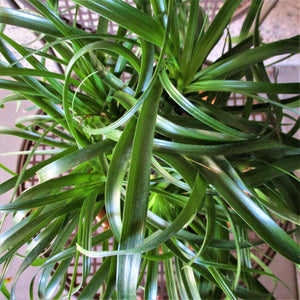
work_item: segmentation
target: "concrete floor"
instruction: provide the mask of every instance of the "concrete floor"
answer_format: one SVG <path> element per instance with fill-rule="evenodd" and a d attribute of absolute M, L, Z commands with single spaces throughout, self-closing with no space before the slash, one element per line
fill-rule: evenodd
<path fill-rule="evenodd" d="M 261 25 L 262 35 L 265 41 L 269 41 L 276 40 L 280 38 L 287 38 L 300 33 L 300 26 L 299 18 L 300 4 L 300 0 L 280 0 L 275 9 L 270 14 L 268 19 Z M 300 294 L 298 288 L 300 285 L 299 276 L 297 285 L 297 278 L 295 268 L 290 262 L 278 255 L 276 255 L 274 260 L 270 266 L 276 276 L 280 278 L 287 284 L 288 288 L 279 283 L 276 289 L 275 296 L 276 299 L 298 299 Z M 16 167 L 16 156 L 2 156 L 4 153 L 19 150 L 22 140 L 19 138 L 0 135 L 0 142 L 1 146 L 0 151 L 0 163 L 14 171 Z M 5 105 L 5 109 L 0 109 L 0 126 L 6 126 L 13 127 L 15 118 L 33 112 L 27 112 L 24 110 L 32 105 L 29 103 L 22 103 L 18 108 L 14 102 Z M 280 64 L 278 68 L 280 82 L 289 81 L 299 81 L 300 77 L 300 61 L 298 56 L 290 59 Z M 17 299 L 24 300 L 29 299 L 27 291 L 30 280 L 29 279 L 37 270 L 33 268 L 23 275 L 19 283 L 17 291 Z M 20 43 L 27 42 L 34 37 L 29 34 L 11 27 L 9 31 L 14 38 L 18 39 Z M 11 178 L 9 174 L 0 168 L 0 182 L 4 182 L 6 179 Z M 0 203 L 6 203 L 9 199 L 10 195 L 0 195 Z M 18 265 L 17 261 L 9 273 L 10 277 L 16 272 Z M 270 291 L 273 287 L 272 281 L 264 278 L 262 281 L 268 284 Z M 4 90 L 0 90 L 0 98 L 4 97 L 8 92 Z M 0 6 L 7 6 L 7 1 L 0 0 Z"/>

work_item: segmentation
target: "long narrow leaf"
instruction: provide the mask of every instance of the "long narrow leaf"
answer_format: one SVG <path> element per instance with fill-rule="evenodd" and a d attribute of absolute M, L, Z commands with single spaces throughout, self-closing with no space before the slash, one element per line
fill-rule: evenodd
<path fill-rule="evenodd" d="M 296 254 L 300 251 L 299 247 L 293 239 L 286 233 L 248 196 L 239 188 L 235 185 L 232 181 L 224 172 L 213 160 L 207 157 L 203 157 L 203 162 L 206 167 L 199 166 L 201 172 L 213 185 L 226 200 L 237 212 L 252 229 L 264 240 L 280 253 L 284 256 L 298 264 L 299 262 L 299 256 Z M 272 238 L 276 236 L 276 239 Z"/>
<path fill-rule="evenodd" d="M 123 224 L 120 242 L 120 249 L 126 249 L 138 246 L 143 243 L 148 200 L 149 184 L 150 170 L 151 166 L 152 144 L 156 120 L 157 111 L 162 89 L 159 83 L 154 85 L 152 91 L 144 103 L 138 121 L 134 138 L 130 170 L 129 175 L 124 212 Z M 118 293 L 120 298 L 127 299 L 133 298 L 136 294 L 137 278 L 140 261 L 140 255 L 119 257 L 118 263 L 119 269 L 118 268 L 117 285 Z M 131 269 L 125 268 L 128 263 L 133 267 Z"/>
<path fill-rule="evenodd" d="M 74 2 L 81 5 L 86 7 L 91 10 L 113 21 L 114 21 L 145 39 L 150 41 L 158 45 L 162 45 L 163 37 L 163 33 L 162 29 L 155 20 L 148 15 L 136 9 L 128 4 L 124 1 L 118 0 L 109 1 L 105 0 L 74 0 Z M 136 22 L 132 22 L 133 19 Z M 139 24 L 138 26 L 135 24 Z"/>

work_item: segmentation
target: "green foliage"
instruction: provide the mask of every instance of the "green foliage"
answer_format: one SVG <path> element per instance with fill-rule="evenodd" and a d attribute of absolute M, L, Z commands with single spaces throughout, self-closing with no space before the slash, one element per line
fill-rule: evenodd
<path fill-rule="evenodd" d="M 199 1 L 163 0 L 137 1 L 132 5 L 120 0 L 72 0 L 77 7 L 82 6 L 100 16 L 97 33 L 91 33 L 64 23 L 57 12 L 60 1 L 27 0 L 39 11 L 38 15 L 0 7 L 0 22 L 25 28 L 42 34 L 45 45 L 36 50 L 29 45 L 20 45 L 6 35 L 5 25 L 0 33 L 0 49 L 2 56 L 0 63 L 0 87 L 12 91 L 14 95 L 1 99 L 0 103 L 29 100 L 46 115 L 33 115 L 16 121 L 16 128 L 0 127 L 0 134 L 12 135 L 54 147 L 52 151 L 32 149 L 31 153 L 51 153 L 52 157 L 15 175 L 0 185 L 0 194 L 8 192 L 37 174 L 40 182 L 0 207 L 3 224 L 10 213 L 15 223 L 0 235 L 1 291 L 6 298 L 14 297 L 20 275 L 30 266 L 39 266 L 40 280 L 38 290 L 39 297 L 49 299 L 63 297 L 68 267 L 75 260 L 74 277 L 81 257 L 83 262 L 82 281 L 77 287 L 72 279 L 69 295 L 79 292 L 79 299 L 92 299 L 99 290 L 102 298 L 136 299 L 137 288 L 142 285 L 146 298 L 156 299 L 159 288 L 158 263 L 163 262 L 165 277 L 164 285 L 170 299 L 221 299 L 225 294 L 228 299 L 272 298 L 272 294 L 261 285 L 255 274 L 277 278 L 250 251 L 264 242 L 295 264 L 300 264 L 299 247 L 290 232 L 285 232 L 278 224 L 278 220 L 299 226 L 299 179 L 292 173 L 300 167 L 299 141 L 294 136 L 299 123 L 295 116 L 300 88 L 299 83 L 278 83 L 267 75 L 264 61 L 277 55 L 296 55 L 299 50 L 299 36 L 263 45 L 258 37 L 259 1 L 253 1 L 235 45 L 228 37 L 224 53 L 214 62 L 207 63 L 207 58 L 225 31 L 241 1 L 227 0 L 211 24 Z M 6 275 L 16 255 L 24 259 L 14 278 L 11 290 L 7 288 Z M 246 98 L 244 105 L 229 105 L 230 93 L 239 93 Z M 63 73 L 48 70 L 45 62 L 60 63 Z M 102 265 L 91 275 L 92 258 L 102 259 Z M 296 125 L 286 133 L 283 116 L 287 116 Z M 117 22 L 118 32 L 108 33 L 107 20 Z M 264 116 L 264 121 L 256 121 L 250 117 L 258 113 Z M 248 240 L 248 231 L 257 234 L 257 241 Z M 33 299 L 34 277 L 28 292 Z M 257 260 L 264 270 L 252 268 Z M 26 251 L 23 257 L 19 250 L 24 245 Z M 109 228 L 99 231 L 101 223 Z M 145 283 L 140 280 L 146 272 Z M 17 59 L 13 52 L 17 52 L 21 58 Z"/>

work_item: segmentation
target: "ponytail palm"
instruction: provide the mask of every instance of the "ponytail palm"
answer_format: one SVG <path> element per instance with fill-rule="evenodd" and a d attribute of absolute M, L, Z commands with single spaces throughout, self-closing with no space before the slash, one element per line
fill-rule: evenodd
<path fill-rule="evenodd" d="M 0 33 L 1 73 L 0 88 L 12 90 L 15 95 L 1 99 L 1 104 L 14 100 L 29 100 L 46 114 L 32 116 L 16 121 L 16 128 L 0 128 L 0 133 L 18 136 L 36 143 L 30 154 L 34 155 L 40 144 L 55 146 L 52 157 L 20 173 L 0 185 L 0 193 L 15 192 L 15 187 L 37 174 L 40 183 L 0 206 L 3 223 L 10 213 L 15 219 L 15 225 L 0 235 L 0 262 L 3 266 L 1 281 L 3 294 L 14 297 L 20 274 L 31 265 L 39 266 L 40 281 L 38 291 L 39 297 L 47 299 L 64 297 L 65 275 L 73 257 L 76 265 L 82 255 L 82 282 L 77 286 L 71 283 L 69 296 L 80 290 L 78 299 L 92 299 L 99 290 L 102 298 L 135 299 L 141 277 L 145 271 L 144 298 L 157 299 L 158 261 L 163 261 L 168 298 L 221 299 L 224 294 L 230 299 L 261 297 L 265 299 L 273 296 L 257 281 L 256 274 L 274 277 L 266 267 L 262 270 L 252 268 L 253 256 L 249 250 L 264 242 L 293 263 L 300 264 L 299 247 L 290 232 L 286 232 L 277 224 L 288 222 L 299 226 L 299 179 L 293 174 L 300 166 L 299 142 L 294 136 L 299 124 L 297 108 L 299 82 L 278 83 L 268 77 L 264 61 L 279 55 L 296 55 L 299 50 L 299 36 L 263 45 L 260 39 L 258 21 L 262 2 L 253 0 L 239 36 L 233 40 L 228 34 L 224 53 L 215 61 L 207 64 L 207 58 L 226 30 L 234 13 L 242 1 L 226 0 L 213 22 L 209 23 L 199 1 L 160 0 L 137 1 L 132 5 L 120 0 L 73 0 L 75 7 L 83 7 L 99 15 L 98 32 L 90 33 L 64 23 L 56 10 L 58 1 L 27 0 L 37 9 L 38 15 L 0 7 L 0 23 L 23 27 L 41 34 L 46 44 L 37 50 L 17 43 L 6 35 L 5 27 Z M 10 291 L 6 291 L 5 280 L 7 271 L 23 244 L 27 249 Z M 229 97 L 232 92 L 244 95 L 244 105 L 229 105 Z M 102 265 L 85 284 L 91 270 L 92 258 L 102 258 Z M 60 63 L 63 73 L 48 70 L 44 61 Z M 109 20 L 119 25 L 116 34 L 107 31 Z M 283 117 L 288 118 L 294 126 L 286 132 Z M 254 243 L 247 238 L 250 231 L 259 236 Z M 257 121 L 250 116 L 259 113 L 263 115 L 264 121 Z M 96 231 L 103 222 L 109 227 L 104 231 Z M 18 52 L 22 58 L 18 60 L 12 52 Z M 96 252 L 93 247 L 100 245 L 102 250 Z M 113 247 L 108 247 L 108 241 L 112 241 Z M 56 56 L 47 51 L 51 48 Z"/>

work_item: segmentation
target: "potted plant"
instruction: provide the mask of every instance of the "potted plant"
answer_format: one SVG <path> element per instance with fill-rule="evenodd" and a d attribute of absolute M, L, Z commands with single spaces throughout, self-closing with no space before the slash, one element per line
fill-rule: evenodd
<path fill-rule="evenodd" d="M 293 137 L 300 123 L 294 117 L 299 91 L 299 83 L 276 83 L 268 77 L 264 61 L 279 55 L 293 55 L 299 52 L 299 37 L 264 44 L 259 35 L 259 19 L 262 1 L 253 0 L 238 37 L 227 35 L 223 54 L 214 62 L 206 64 L 206 59 L 225 31 L 242 0 L 226 0 L 211 24 L 198 1 L 137 1 L 132 5 L 120 0 L 73 0 L 77 12 L 81 6 L 100 16 L 98 30 L 91 33 L 65 23 L 58 13 L 59 1 L 27 0 L 39 14 L 0 8 L 0 22 L 26 28 L 42 35 L 45 45 L 37 50 L 14 42 L 2 26 L 0 47 L 2 56 L 0 74 L 11 79 L 1 79 L 0 87 L 13 91 L 14 95 L 1 100 L 1 104 L 14 100 L 29 100 L 45 114 L 32 116 L 18 122 L 15 129 L 1 128 L 1 133 L 16 135 L 35 142 L 27 161 L 34 155 L 40 144 L 54 146 L 53 156 L 28 169 L 24 166 L 20 173 L 0 185 L 0 192 L 15 191 L 17 186 L 37 174 L 40 182 L 20 194 L 11 202 L 0 206 L 4 221 L 8 213 L 14 217 L 15 225 L 0 235 L 1 290 L 6 297 L 14 297 L 20 274 L 31 265 L 40 266 L 38 296 L 47 299 L 64 298 L 67 268 L 74 258 L 75 266 L 68 293 L 69 297 L 80 290 L 78 299 L 92 299 L 100 289 L 100 298 L 136 299 L 136 292 L 144 273 L 146 277 L 142 292 L 145 298 L 156 299 L 158 291 L 158 263 L 163 262 L 168 298 L 205 299 L 272 298 L 272 294 L 256 278 L 256 273 L 275 278 L 264 265 L 262 269 L 252 268 L 254 256 L 250 250 L 264 243 L 294 263 L 299 264 L 299 247 L 293 237 L 299 222 L 299 180 L 293 173 L 300 165 L 299 141 Z M 20 248 L 25 245 L 26 252 L 9 292 L 5 284 L 6 272 Z M 229 106 L 228 101 L 232 92 L 246 96 L 245 104 Z M 102 258 L 102 264 L 90 279 L 91 258 Z M 50 71 L 46 66 L 47 61 L 58 63 L 64 73 Z M 82 261 L 82 283 L 74 284 L 80 258 Z M 290 131 L 284 132 L 283 116 L 288 116 L 294 125 Z M 294 223 L 293 231 L 285 232 L 276 221 Z M 109 21 L 115 22 L 119 29 L 113 34 L 107 31 Z M 263 113 L 264 121 L 251 120 L 251 114 Z M 255 242 L 248 240 L 250 230 L 259 237 Z M 99 234 L 96 230 L 104 221 L 108 227 Z M 18 60 L 12 53 L 12 48 L 22 56 Z M 93 250 L 96 245 L 101 245 L 101 251 Z M 33 296 L 32 284 L 28 292 Z M 24 67 L 25 60 L 31 67 Z M 283 100 L 280 94 L 288 94 Z"/>

